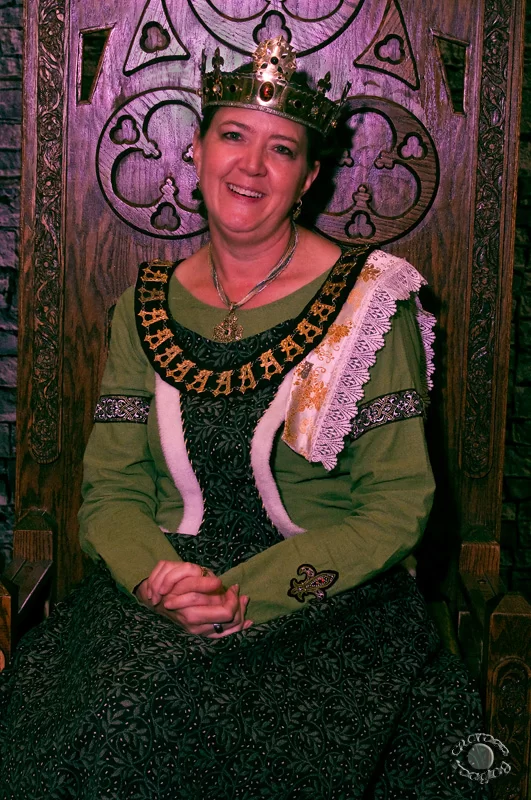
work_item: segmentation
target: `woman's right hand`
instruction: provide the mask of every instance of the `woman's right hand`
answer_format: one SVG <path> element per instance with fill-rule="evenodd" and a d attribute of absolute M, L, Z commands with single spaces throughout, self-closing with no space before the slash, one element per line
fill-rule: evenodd
<path fill-rule="evenodd" d="M 200 566 L 193 563 L 161 561 L 156 566 L 149 577 L 140 584 L 135 591 L 137 598 L 146 606 L 171 619 L 190 633 L 211 638 L 218 638 L 247 629 L 253 623 L 244 619 L 249 597 L 239 595 L 239 586 L 233 586 L 225 590 L 220 579 Z M 218 633 L 213 629 L 213 624 L 222 624 L 223 633 Z"/>

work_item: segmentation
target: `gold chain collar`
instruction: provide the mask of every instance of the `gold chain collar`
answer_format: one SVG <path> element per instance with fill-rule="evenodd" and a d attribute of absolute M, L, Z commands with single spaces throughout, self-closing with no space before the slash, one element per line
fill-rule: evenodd
<path fill-rule="evenodd" d="M 296 365 L 323 339 L 353 286 L 369 250 L 367 246 L 360 245 L 345 252 L 335 264 L 324 284 L 298 317 L 294 318 L 291 332 L 281 338 L 275 346 L 263 352 L 252 361 L 243 363 L 236 350 L 233 370 L 213 370 L 210 364 L 199 364 L 179 336 L 180 325 L 172 318 L 168 303 L 169 280 L 178 263 L 156 260 L 141 264 L 135 294 L 135 302 L 137 326 L 143 348 L 153 368 L 164 380 L 177 388 L 188 392 L 227 396 L 238 391 L 243 394 L 272 381 L 278 383 L 286 372 Z M 226 346 L 212 342 L 213 346 L 221 347 Z"/>

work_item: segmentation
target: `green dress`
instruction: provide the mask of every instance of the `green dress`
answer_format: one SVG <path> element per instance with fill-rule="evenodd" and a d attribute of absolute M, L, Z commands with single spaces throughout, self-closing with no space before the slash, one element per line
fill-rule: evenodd
<path fill-rule="evenodd" d="M 460 775 L 450 750 L 459 738 L 483 730 L 479 700 L 460 661 L 442 648 L 412 576 L 400 563 L 420 539 L 434 488 L 422 432 L 423 397 L 422 348 L 411 301 L 400 303 L 370 373 L 357 419 L 333 470 L 309 462 L 276 435 L 270 458 L 289 533 L 272 523 L 278 510 L 260 491 L 252 451 L 256 431 L 272 405 L 291 363 L 282 364 L 278 380 L 260 380 L 252 391 L 220 394 L 182 389 L 174 406 L 176 387 L 161 379 L 160 350 L 146 348 L 147 337 L 167 329 L 141 327 L 155 308 L 162 308 L 182 350 L 207 367 L 196 386 L 211 372 L 212 386 L 237 363 L 259 363 L 263 353 L 274 353 L 322 292 L 322 278 L 277 303 L 240 314 L 247 338 L 230 346 L 213 343 L 208 335 L 223 314 L 192 299 L 166 267 L 164 299 L 146 303 L 146 283 L 126 292 L 116 307 L 109 357 L 85 462 L 84 502 L 80 515 L 83 546 L 95 559 L 96 569 L 53 615 L 22 642 L 13 665 L 0 679 L 0 798 L 135 798 L 223 800 L 265 798 L 343 800 L 354 798 L 482 798 L 482 787 Z M 212 568 L 227 586 L 237 582 L 250 599 L 248 615 L 255 623 L 248 631 L 216 640 L 194 636 L 137 603 L 131 592 L 160 559 L 187 560 Z M 351 283 L 338 296 L 338 309 L 348 294 L 361 265 L 352 261 Z"/>

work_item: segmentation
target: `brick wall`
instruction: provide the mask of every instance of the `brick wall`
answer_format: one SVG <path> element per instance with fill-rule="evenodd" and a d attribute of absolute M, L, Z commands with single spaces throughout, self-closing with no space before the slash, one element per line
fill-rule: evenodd
<path fill-rule="evenodd" d="M 507 422 L 507 445 L 505 465 L 502 543 L 502 568 L 505 580 L 511 588 L 520 590 L 531 598 L 531 7 L 527 4 L 526 35 L 518 201 L 515 258 L 512 340 Z"/>
<path fill-rule="evenodd" d="M 520 183 L 515 260 L 513 340 L 509 392 L 502 545 L 502 570 L 508 586 L 531 594 L 531 166 L 531 9 L 527 9 L 526 58 L 521 143 Z M 14 443 L 17 319 L 16 280 L 18 261 L 19 189 L 20 171 L 22 35 L 22 0 L 0 0 L 0 566 L 9 553 L 13 522 Z"/>
<path fill-rule="evenodd" d="M 9 551 L 13 524 L 13 500 L 14 466 L 16 361 L 18 244 L 21 120 L 22 26 L 22 0 L 0 0 L 0 564 Z"/>

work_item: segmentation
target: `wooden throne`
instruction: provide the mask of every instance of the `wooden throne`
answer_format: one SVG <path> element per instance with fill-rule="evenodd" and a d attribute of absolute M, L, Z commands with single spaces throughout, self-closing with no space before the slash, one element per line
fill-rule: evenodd
<path fill-rule="evenodd" d="M 510 749 L 511 774 L 491 783 L 495 797 L 530 798 L 529 751 L 531 736 L 531 608 L 521 595 L 506 592 L 499 579 L 501 500 L 508 367 L 517 152 L 523 42 L 524 0 L 424 0 L 224 0 L 223 4 L 202 0 L 27 0 L 21 241 L 19 398 L 17 422 L 17 487 L 13 561 L 0 586 L 0 654 L 8 661 L 20 632 L 41 617 L 44 600 L 58 601 L 83 576 L 83 560 L 76 536 L 82 461 L 104 363 L 112 309 L 121 292 L 135 280 L 137 263 L 150 258 L 176 259 L 194 252 L 207 233 L 192 193 L 196 182 L 188 150 L 199 114 L 198 81 L 201 50 L 210 56 L 219 45 L 227 69 L 242 62 L 265 36 L 285 33 L 311 75 L 320 78 L 330 69 L 333 97 L 351 80 L 348 120 L 352 135 L 339 162 L 335 191 L 315 227 L 341 243 L 371 242 L 411 261 L 429 280 L 428 300 L 439 319 L 436 384 L 430 422 L 432 459 L 440 488 L 430 528 L 420 552 L 419 579 L 442 629 L 458 631 L 458 646 L 481 684 L 486 710 L 485 728 Z"/>

